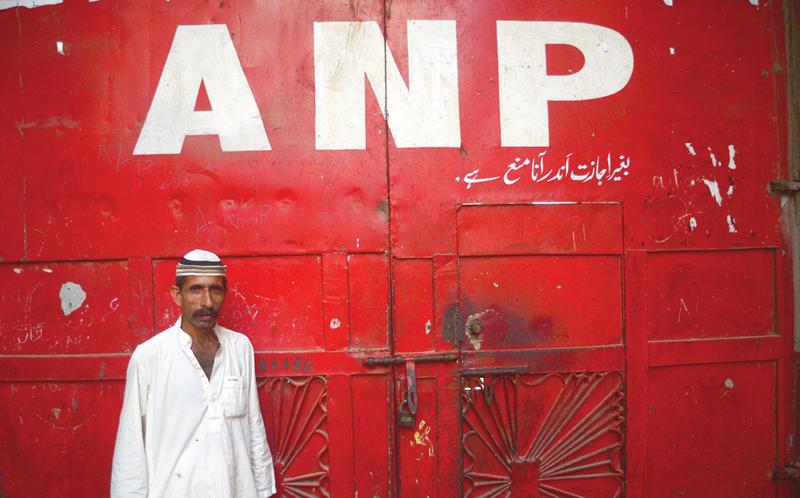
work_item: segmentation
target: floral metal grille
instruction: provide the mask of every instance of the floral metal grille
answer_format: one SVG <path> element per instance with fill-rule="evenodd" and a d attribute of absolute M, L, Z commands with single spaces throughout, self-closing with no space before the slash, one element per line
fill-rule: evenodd
<path fill-rule="evenodd" d="M 318 377 L 291 378 L 287 377 L 266 379 L 263 384 L 268 394 L 266 404 L 262 409 L 265 419 L 269 443 L 272 450 L 278 489 L 277 496 L 303 498 L 330 496 L 328 488 L 329 484 L 327 408 L 326 378 Z"/>
<path fill-rule="evenodd" d="M 462 421 L 463 427 L 464 496 L 485 498 L 500 497 L 622 497 L 624 487 L 622 463 L 623 429 L 624 418 L 622 378 L 618 372 L 479 377 L 465 379 L 463 389 Z"/>

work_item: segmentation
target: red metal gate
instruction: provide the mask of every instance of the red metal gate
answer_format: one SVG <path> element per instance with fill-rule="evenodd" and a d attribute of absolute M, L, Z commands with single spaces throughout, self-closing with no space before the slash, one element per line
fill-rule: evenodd
<path fill-rule="evenodd" d="M 623 2 L 461 1 L 231 2 L 0 1 L 0 141 L 4 224 L 0 272 L 10 284 L 0 297 L 0 497 L 105 495 L 127 360 L 134 346 L 175 321 L 177 311 L 168 297 L 176 257 L 196 246 L 214 250 L 226 259 L 231 287 L 221 323 L 248 334 L 255 347 L 263 410 L 282 496 L 789 496 L 792 484 L 771 477 L 796 454 L 792 413 L 792 282 L 787 199 L 768 194 L 768 181 L 788 177 L 783 4 L 760 0 Z"/>

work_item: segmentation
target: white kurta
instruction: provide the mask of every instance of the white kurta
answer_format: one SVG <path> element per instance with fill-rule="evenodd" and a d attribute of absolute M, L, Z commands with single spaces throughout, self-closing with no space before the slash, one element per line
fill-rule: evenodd
<path fill-rule="evenodd" d="M 191 350 L 192 338 L 181 329 L 180 321 L 137 347 L 129 363 L 123 405 L 114 453 L 111 484 L 111 498 L 265 498 L 275 493 L 273 462 L 267 442 L 257 394 L 253 348 L 246 336 L 217 325 L 214 329 L 220 342 L 210 382 Z"/>

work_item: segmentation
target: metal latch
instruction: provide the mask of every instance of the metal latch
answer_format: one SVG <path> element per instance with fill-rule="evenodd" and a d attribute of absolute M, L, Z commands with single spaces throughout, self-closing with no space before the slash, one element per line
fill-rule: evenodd
<path fill-rule="evenodd" d="M 794 459 L 788 466 L 784 467 L 775 468 L 772 472 L 772 480 L 796 480 L 800 479 L 800 461 Z"/>
<path fill-rule="evenodd" d="M 436 362 L 447 361 L 456 361 L 460 358 L 458 353 L 443 353 L 439 354 L 412 356 L 404 356 L 398 355 L 387 357 L 367 357 L 362 362 L 367 366 L 381 366 L 405 363 L 406 379 L 406 394 L 404 398 L 400 403 L 398 409 L 398 425 L 402 427 L 414 427 L 416 424 L 416 416 L 418 405 L 418 400 L 416 376 L 416 363 Z"/>
<path fill-rule="evenodd" d="M 407 381 L 406 397 L 401 402 L 398 409 L 398 425 L 402 427 L 414 427 L 416 424 L 416 415 L 418 404 L 418 397 L 416 387 L 416 378 L 415 363 L 412 361 L 406 361 L 406 383 Z"/>
<path fill-rule="evenodd" d="M 793 195 L 800 191 L 800 182 L 789 181 L 785 180 L 775 180 L 769 182 L 768 190 L 771 194 L 780 195 Z"/>

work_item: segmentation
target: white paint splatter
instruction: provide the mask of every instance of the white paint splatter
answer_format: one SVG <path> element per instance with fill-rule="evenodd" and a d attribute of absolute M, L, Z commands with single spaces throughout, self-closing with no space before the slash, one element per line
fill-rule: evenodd
<path fill-rule="evenodd" d="M 674 47 L 669 47 L 669 51 L 670 55 L 675 55 L 676 51 Z"/>
<path fill-rule="evenodd" d="M 715 167 L 716 167 L 720 164 L 719 163 L 717 160 L 715 155 L 710 147 L 707 148 L 707 149 L 709 153 L 709 156 L 712 162 L 712 166 Z"/>
<path fill-rule="evenodd" d="M 23 269 L 21 268 L 14 268 L 13 271 L 17 274 L 21 274 L 23 271 Z"/>
<path fill-rule="evenodd" d="M 64 55 L 64 45 L 63 41 L 58 40 L 57 42 L 56 40 L 56 47 L 57 51 L 60 55 Z"/>
<path fill-rule="evenodd" d="M 697 222 L 695 218 L 693 217 L 691 217 L 689 221 L 689 227 L 691 231 L 694 231 L 697 227 Z"/>
<path fill-rule="evenodd" d="M 731 378 L 727 378 L 724 382 L 725 387 L 728 389 L 733 389 L 734 387 L 734 383 L 732 379 Z"/>
<path fill-rule="evenodd" d="M 50 268 L 43 268 L 42 271 L 46 273 L 53 273 L 53 270 Z"/>
<path fill-rule="evenodd" d="M 338 329 L 341 325 L 341 323 L 339 319 L 337 318 L 332 318 L 329 325 L 331 329 Z"/>
<path fill-rule="evenodd" d="M 729 233 L 737 233 L 737 230 L 735 226 L 735 219 L 729 214 L 727 217 L 728 229 Z"/>
<path fill-rule="evenodd" d="M 19 7 L 24 7 L 30 9 L 40 7 L 42 6 L 55 5 L 63 3 L 63 0 L 0 0 L 0 10 L 2 10 Z"/>
<path fill-rule="evenodd" d="M 686 142 L 685 145 L 690 155 L 695 156 L 696 154 L 696 152 L 692 144 L 688 142 Z"/>
<path fill-rule="evenodd" d="M 736 164 L 734 159 L 736 151 L 734 145 L 729 145 L 728 148 L 729 153 L 729 157 L 728 168 L 732 170 L 736 170 Z"/>
<path fill-rule="evenodd" d="M 702 179 L 702 180 L 708 188 L 711 195 L 714 199 L 718 206 L 722 206 L 722 198 L 720 192 L 718 183 L 716 180 L 712 180 Z"/>
<path fill-rule="evenodd" d="M 79 284 L 72 282 L 66 282 L 61 287 L 59 294 L 62 310 L 65 316 L 69 315 L 81 306 L 86 299 L 87 295 Z"/>

